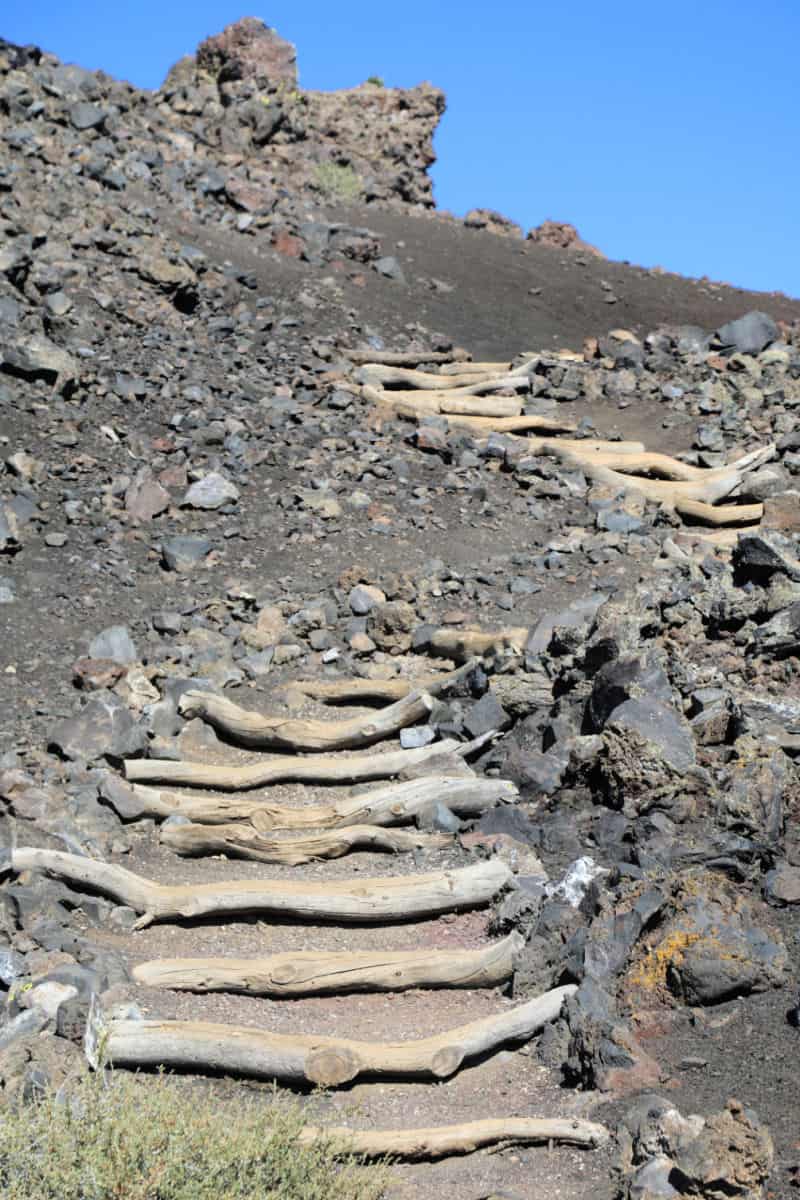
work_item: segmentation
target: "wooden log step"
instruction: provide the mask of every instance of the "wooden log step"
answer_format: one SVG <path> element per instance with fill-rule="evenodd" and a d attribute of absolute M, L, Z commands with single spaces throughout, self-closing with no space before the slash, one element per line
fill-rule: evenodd
<path fill-rule="evenodd" d="M 105 1019 L 96 1004 L 90 1016 L 86 1042 L 88 1054 L 101 1040 L 113 1066 L 158 1068 L 171 1066 L 194 1071 L 219 1071 L 252 1077 L 274 1079 L 302 1085 L 338 1086 L 360 1077 L 442 1079 L 454 1074 L 465 1061 L 492 1052 L 506 1044 L 525 1042 L 560 1013 L 563 1002 L 578 989 L 573 985 L 562 986 L 506 1011 L 427 1038 L 412 1041 L 376 1043 L 326 1036 L 273 1034 L 252 1029 L 205 1022 L 116 1019 Z"/>
<path fill-rule="evenodd" d="M 157 782 L 234 791 L 262 787 L 277 782 L 354 783 L 368 780 L 392 778 L 411 768 L 417 769 L 427 761 L 450 751 L 466 757 L 495 736 L 496 731 L 484 735 L 470 743 L 462 743 L 450 738 L 418 749 L 399 750 L 367 755 L 321 755 L 302 757 L 292 755 L 276 757 L 265 762 L 257 762 L 239 767 L 191 762 L 151 759 L 129 759 L 124 762 L 124 775 L 130 782 Z"/>
<path fill-rule="evenodd" d="M 201 717 L 237 745 L 259 749 L 286 750 L 290 752 L 327 751 L 362 748 L 392 736 L 408 726 L 427 719 L 433 707 L 433 697 L 459 685 L 481 661 L 476 658 L 453 671 L 441 675 L 433 681 L 433 691 L 413 688 L 378 713 L 341 720 L 326 721 L 267 716 L 242 708 L 226 698 L 212 693 L 189 690 L 181 698 L 178 705 L 180 714 L 188 718 Z"/>
<path fill-rule="evenodd" d="M 344 1143 L 345 1151 L 368 1158 L 384 1158 L 408 1160 L 432 1160 L 454 1155 L 469 1154 L 487 1146 L 506 1145 L 548 1145 L 552 1143 L 594 1149 L 607 1143 L 610 1136 L 608 1129 L 601 1124 L 577 1118 L 541 1118 L 508 1117 L 480 1120 L 445 1126 L 410 1129 L 357 1131 L 347 1127 L 303 1127 L 299 1138 L 300 1144 L 308 1145 L 324 1138 L 331 1138 Z"/>
<path fill-rule="evenodd" d="M 405 727 L 427 720 L 434 706 L 433 698 L 427 692 L 415 690 L 393 704 L 370 714 L 349 719 L 328 721 L 266 716 L 243 708 L 224 697 L 211 693 L 189 690 L 181 697 L 178 706 L 180 714 L 187 718 L 201 717 L 233 743 L 248 748 L 294 752 L 343 750 L 363 748 L 393 736 Z"/>
<path fill-rule="evenodd" d="M 429 653 L 460 661 L 478 654 L 486 656 L 507 652 L 519 654 L 523 653 L 530 634 L 528 627 L 508 627 L 495 631 L 487 631 L 472 627 L 442 627 L 432 631 L 426 647 Z"/>
<path fill-rule="evenodd" d="M 371 825 L 352 825 L 338 830 L 318 831 L 287 838 L 273 837 L 263 834 L 250 823 L 244 821 L 215 825 L 187 823 L 165 824 L 161 831 L 161 842 L 179 855 L 194 856 L 222 854 L 230 857 L 275 864 L 294 866 L 341 857 L 355 850 L 391 853 L 407 853 L 419 850 L 435 850 L 453 843 L 453 834 L 427 833 L 401 829 L 388 829 Z"/>
<path fill-rule="evenodd" d="M 363 365 L 356 373 L 356 382 L 385 389 L 396 387 L 429 391 L 442 391 L 472 387 L 478 382 L 482 383 L 492 380 L 508 381 L 509 385 L 518 381 L 520 377 L 502 373 L 492 376 L 487 373 L 480 373 L 472 371 L 447 375 L 396 366 L 370 363 Z M 495 385 L 502 386 L 502 382 Z"/>
<path fill-rule="evenodd" d="M 385 351 L 350 349 L 342 350 L 343 355 L 356 365 L 375 364 L 394 366 L 416 366 L 421 363 L 452 365 L 457 372 L 461 367 L 456 364 L 472 367 L 469 351 L 459 348 L 455 348 L 448 352 L 420 351 Z"/>
<path fill-rule="evenodd" d="M 224 913 L 261 912 L 313 921 L 374 924 L 389 920 L 402 921 L 485 905 L 512 883 L 513 875 L 505 863 L 495 858 L 464 868 L 430 874 L 320 882 L 246 880 L 190 885 L 161 885 L 119 866 L 64 852 L 27 848 L 8 851 L 8 866 L 17 873 L 27 870 L 46 872 L 112 897 L 143 915 L 133 928 L 143 928 L 155 920 L 191 918 Z"/>
<path fill-rule="evenodd" d="M 295 807 L 240 795 L 185 795 L 137 785 L 133 789 L 143 813 L 156 816 L 181 815 L 196 823 L 210 825 L 247 820 L 261 833 L 280 830 L 336 829 L 352 825 L 372 825 L 389 826 L 406 824 L 429 805 L 441 802 L 461 817 L 477 816 L 499 804 L 516 802 L 519 794 L 515 785 L 509 781 L 477 777 L 453 777 L 433 775 L 381 787 L 331 803 Z"/>
<path fill-rule="evenodd" d="M 144 986 L 202 993 L 224 991 L 282 998 L 355 992 L 378 992 L 401 991 L 413 988 L 480 988 L 496 986 L 512 976 L 514 955 L 524 946 L 524 938 L 516 930 L 502 940 L 477 950 L 427 948 L 420 950 L 390 952 L 288 953 L 259 958 L 178 958 L 154 960 L 134 966 L 132 973 L 135 981 Z"/>

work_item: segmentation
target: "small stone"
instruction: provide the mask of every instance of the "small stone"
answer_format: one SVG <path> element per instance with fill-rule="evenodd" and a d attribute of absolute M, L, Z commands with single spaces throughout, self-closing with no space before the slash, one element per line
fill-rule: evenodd
<path fill-rule="evenodd" d="M 76 102 L 70 106 L 69 113 L 70 121 L 75 130 L 82 131 L 98 127 L 104 123 L 106 115 L 105 111 L 97 106 L 87 102 Z"/>
<path fill-rule="evenodd" d="M 462 823 L 458 818 L 442 801 L 429 803 L 416 814 L 416 823 L 419 830 L 450 833 L 455 833 L 460 830 Z"/>
<path fill-rule="evenodd" d="M 783 863 L 767 874 L 764 886 L 764 894 L 768 902 L 777 905 L 787 905 L 800 904 L 800 867 L 792 866 L 787 863 Z"/>
<path fill-rule="evenodd" d="M 54 981 L 45 981 L 29 989 L 21 994 L 19 1001 L 21 1007 L 28 1009 L 37 1008 L 44 1012 L 50 1020 L 54 1020 L 62 1004 L 77 997 L 78 991 L 74 986 Z"/>
<path fill-rule="evenodd" d="M 72 301 L 62 290 L 57 292 L 48 294 L 45 301 L 46 307 L 53 316 L 60 317 L 64 316 L 73 308 Z"/>
<path fill-rule="evenodd" d="M 162 545 L 162 558 L 167 569 L 183 573 L 190 571 L 204 560 L 211 550 L 212 544 L 206 537 L 186 535 L 171 538 L 164 541 Z"/>
<path fill-rule="evenodd" d="M 471 738 L 476 738 L 491 731 L 506 729 L 511 722 L 510 717 L 494 695 L 489 690 L 470 709 L 464 719 L 464 728 Z"/>
<path fill-rule="evenodd" d="M 44 541 L 47 546 L 51 548 L 62 548 L 67 544 L 68 538 L 65 533 L 53 532 L 45 535 Z"/>
<path fill-rule="evenodd" d="M 436 739 L 436 730 L 428 725 L 403 728 L 400 732 L 400 743 L 403 748 L 419 748 L 429 744 Z"/>
<path fill-rule="evenodd" d="M 362 616 L 368 613 L 379 604 L 385 603 L 386 597 L 382 589 L 364 584 L 359 584 L 351 589 L 348 599 L 350 609 L 353 614 Z"/>
<path fill-rule="evenodd" d="M 260 651 L 277 644 L 286 631 L 286 622 L 280 609 L 276 606 L 267 605 L 261 609 L 255 625 L 249 625 L 244 628 L 241 635 L 241 640 L 248 646 Z"/>
<path fill-rule="evenodd" d="M 89 647 L 89 654 L 92 659 L 108 659 L 116 663 L 124 665 L 138 661 L 138 653 L 127 626 L 117 625 L 106 628 L 91 641 Z"/>
<path fill-rule="evenodd" d="M 183 506 L 208 510 L 214 510 L 226 504 L 238 501 L 240 493 L 237 487 L 233 483 L 217 472 L 211 472 L 191 485 L 184 496 L 181 502 Z"/>
<path fill-rule="evenodd" d="M 370 638 L 368 634 L 361 632 L 357 632 L 351 638 L 349 644 L 354 653 L 361 655 L 371 655 L 377 648 L 375 642 Z"/>
<path fill-rule="evenodd" d="M 385 277 L 394 281 L 404 283 L 405 277 L 401 266 L 397 259 L 393 256 L 386 256 L 376 259 L 373 265 L 376 272 Z"/>
<path fill-rule="evenodd" d="M 245 672 L 248 677 L 254 679 L 262 677 L 269 673 L 274 659 L 274 648 L 270 647 L 264 650 L 247 655 L 238 660 L 238 664 Z"/>
<path fill-rule="evenodd" d="M 764 515 L 762 521 L 762 526 L 769 529 L 775 529 L 787 533 L 796 534 L 800 533 L 800 492 L 790 490 L 768 496 L 764 502 Z"/>
<path fill-rule="evenodd" d="M 284 665 L 295 660 L 303 655 L 304 652 L 302 646 L 295 644 L 278 644 L 274 649 L 274 661 L 276 666 Z"/>
<path fill-rule="evenodd" d="M 170 501 L 170 496 L 167 490 L 153 478 L 147 468 L 143 468 L 136 476 L 128 488 L 125 495 L 125 507 L 130 516 L 139 521 L 146 522 L 163 512 L 168 508 Z"/>
<path fill-rule="evenodd" d="M 99 659 L 90 657 L 85 657 L 76 661 L 73 666 L 73 681 L 76 687 L 84 691 L 110 690 L 122 677 L 125 673 L 125 668 L 118 663 L 108 658 Z"/>
<path fill-rule="evenodd" d="M 176 635 L 182 632 L 183 624 L 183 618 L 180 613 L 168 612 L 160 612 L 154 614 L 151 620 L 154 629 L 158 632 L 164 634 Z"/>
<path fill-rule="evenodd" d="M 111 925 L 126 932 L 130 932 L 133 928 L 139 918 L 139 914 L 133 909 L 125 905 L 119 905 L 112 908 L 109 918 Z"/>

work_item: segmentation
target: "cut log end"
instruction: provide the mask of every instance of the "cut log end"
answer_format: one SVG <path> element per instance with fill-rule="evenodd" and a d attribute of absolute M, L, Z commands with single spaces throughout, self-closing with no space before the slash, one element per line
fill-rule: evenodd
<path fill-rule="evenodd" d="M 431 1074 L 438 1078 L 445 1078 L 451 1076 L 459 1069 L 463 1061 L 463 1051 L 453 1045 L 441 1049 L 434 1055 L 431 1061 Z"/>
<path fill-rule="evenodd" d="M 351 1081 L 361 1072 L 362 1065 L 356 1054 L 344 1048 L 325 1047 L 310 1052 L 306 1058 L 305 1073 L 309 1081 L 321 1086 L 336 1086 Z"/>

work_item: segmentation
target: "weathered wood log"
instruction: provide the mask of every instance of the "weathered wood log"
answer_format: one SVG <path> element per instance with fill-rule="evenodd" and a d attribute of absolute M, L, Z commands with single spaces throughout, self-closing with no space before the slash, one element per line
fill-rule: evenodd
<path fill-rule="evenodd" d="M 257 829 L 254 824 L 243 821 L 223 824 L 166 824 L 160 834 L 161 842 L 180 855 L 191 856 L 218 854 L 260 862 L 293 866 L 341 857 L 355 850 L 400 853 L 441 848 L 453 842 L 453 835 L 420 832 L 369 825 L 351 825 L 338 830 L 320 831 L 282 839 L 268 836 Z"/>
<path fill-rule="evenodd" d="M 344 1152 L 368 1158 L 384 1158 L 409 1160 L 431 1160 L 453 1155 L 468 1154 L 490 1145 L 539 1145 L 555 1143 L 587 1148 L 598 1148 L 606 1143 L 610 1136 L 608 1129 L 601 1124 L 577 1118 L 539 1118 L 508 1117 L 475 1121 L 446 1126 L 393 1130 L 356 1130 L 346 1127 L 303 1127 L 298 1139 L 302 1145 L 310 1145 L 321 1139 L 332 1139 L 343 1144 Z"/>
<path fill-rule="evenodd" d="M 499 804 L 516 802 L 519 790 L 509 781 L 476 777 L 454 777 L 434 775 L 389 785 L 330 803 L 297 807 L 239 795 L 186 795 L 138 786 L 134 790 L 145 814 L 156 816 L 181 815 L 198 824 L 215 825 L 233 821 L 249 821 L 260 834 L 280 831 L 339 829 L 355 825 L 393 826 L 408 823 L 429 805 L 441 802 L 461 817 L 477 816 Z"/>
<path fill-rule="evenodd" d="M 414 419 L 430 414 L 475 417 L 486 419 L 518 417 L 522 414 L 522 402 L 516 397 L 483 396 L 475 394 L 425 393 L 398 393 L 383 392 L 370 401 L 396 408 L 399 414 L 405 416 L 412 415 Z"/>
<path fill-rule="evenodd" d="M 293 752 L 359 749 L 391 737 L 405 727 L 427 720 L 434 706 L 433 698 L 427 692 L 415 690 L 393 704 L 369 715 L 336 721 L 269 717 L 243 708 L 222 696 L 190 689 L 181 697 L 178 706 L 181 715 L 188 718 L 200 717 L 234 743 L 248 748 L 278 750 Z"/>
<path fill-rule="evenodd" d="M 401 750 L 365 755 L 278 756 L 267 762 L 259 762 L 238 767 L 190 762 L 149 759 L 126 760 L 123 767 L 125 776 L 130 782 L 159 782 L 228 790 L 244 790 L 282 782 L 350 783 L 393 777 L 412 767 L 416 767 L 445 751 L 463 752 L 470 747 L 451 738 L 417 749 Z"/>
<path fill-rule="evenodd" d="M 403 678 L 397 678 L 389 680 L 364 678 L 326 681 L 314 680 L 291 681 L 286 690 L 295 691 L 328 704 L 349 704 L 392 703 L 401 699 L 417 688 L 423 690 L 432 696 L 437 697 L 447 692 L 467 678 L 472 670 L 481 664 L 480 657 L 475 657 L 455 670 L 426 676 L 415 681 Z"/>
<path fill-rule="evenodd" d="M 508 397 L 484 396 L 477 391 L 460 389 L 456 392 L 418 391 L 414 392 L 377 390 L 366 385 L 362 389 L 362 397 L 370 402 L 396 408 L 401 415 L 413 414 L 414 418 L 428 414 L 458 414 L 488 417 L 519 416 L 522 410 L 522 402 L 515 396 Z"/>
<path fill-rule="evenodd" d="M 624 470 L 609 468 L 603 464 L 602 456 L 593 455 L 554 439 L 552 443 L 544 452 L 553 454 L 565 461 L 577 466 L 593 479 L 617 487 L 621 491 L 632 491 L 640 493 L 650 500 L 673 509 L 683 501 L 699 501 L 709 505 L 714 504 L 740 487 L 749 473 L 757 469 L 772 458 L 776 452 L 774 444 L 753 451 L 725 467 L 707 471 L 693 478 L 676 480 L 652 479 L 632 474 L 637 471 L 640 461 L 636 456 L 627 456 L 624 462 Z M 643 458 L 645 467 L 648 459 L 646 454 Z"/>
<path fill-rule="evenodd" d="M 698 526 L 687 526 L 675 531 L 674 542 L 680 547 L 687 547 L 705 554 L 708 547 L 722 551 L 727 556 L 727 552 L 737 545 L 742 528 L 706 528 Z"/>
<path fill-rule="evenodd" d="M 143 928 L 156 919 L 193 918 L 216 913 L 258 911 L 310 920 L 368 923 L 409 919 L 484 905 L 513 880 L 507 865 L 496 858 L 463 869 L 422 875 L 323 882 L 247 880 L 191 885 L 169 885 L 156 883 L 117 865 L 58 851 L 23 848 L 8 852 L 12 871 L 40 870 L 109 895 L 143 915 L 133 928 Z"/>
<path fill-rule="evenodd" d="M 763 518 L 764 508 L 762 503 L 746 504 L 713 505 L 702 502 L 684 499 L 678 499 L 675 504 L 675 511 L 681 516 L 713 526 L 740 525 L 756 526 Z"/>
<path fill-rule="evenodd" d="M 553 434 L 574 432 L 576 425 L 566 418 L 551 418 L 529 414 L 507 417 L 462 416 L 442 414 L 449 427 L 471 433 L 476 436 L 483 436 L 493 433 L 513 435 L 531 431 L 535 433 Z M 398 416 L 408 416 L 416 418 L 414 413 L 404 413 L 399 407 L 397 411 Z"/>
<path fill-rule="evenodd" d="M 563 437 L 547 436 L 521 437 L 510 431 L 506 436 L 512 448 L 522 456 L 550 455 L 558 458 L 563 450 L 566 455 L 571 449 L 583 455 L 590 455 L 594 458 L 607 452 L 617 455 L 635 455 L 644 453 L 644 443 L 633 441 L 624 441 L 616 442 L 599 439 L 572 439 Z M 480 447 L 486 446 L 488 439 L 482 438 L 477 441 Z M 493 432 L 503 432 L 499 428 Z M 571 431 L 562 426 L 565 432 Z M 574 425 L 569 428 L 574 430 Z"/>
<path fill-rule="evenodd" d="M 509 385 L 518 384 L 522 377 L 505 372 L 493 376 L 472 371 L 458 374 L 443 374 L 378 364 L 366 364 L 356 373 L 356 382 L 387 390 L 397 387 L 431 392 L 473 387 L 477 382 L 485 383 L 494 380 L 499 380 L 497 387 L 505 386 L 505 381 L 509 380 Z"/>
<path fill-rule="evenodd" d="M 418 1041 L 377 1043 L 310 1035 L 280 1035 L 244 1028 L 206 1022 L 108 1019 L 101 1035 L 102 1017 L 95 1011 L 91 1018 L 93 1029 L 87 1043 L 102 1036 L 108 1058 L 114 1066 L 156 1067 L 173 1066 L 189 1069 L 221 1071 L 253 1077 L 279 1079 L 295 1084 L 340 1085 L 359 1077 L 441 1079 L 453 1075 L 464 1062 L 508 1044 L 527 1041 L 547 1023 L 559 1015 L 564 1000 L 577 990 L 575 985 L 562 986 L 509 1010 Z"/>
<path fill-rule="evenodd" d="M 429 949 L 391 952 L 287 953 L 259 958 L 181 958 L 153 960 L 134 966 L 132 973 L 135 982 L 145 986 L 205 993 L 223 991 L 263 995 L 280 998 L 360 992 L 401 991 L 414 988 L 479 988 L 496 986 L 512 976 L 514 955 L 524 946 L 524 939 L 516 930 L 503 939 L 478 950 Z"/>
<path fill-rule="evenodd" d="M 476 657 L 457 669 L 431 678 L 431 688 L 409 686 L 391 700 L 391 705 L 375 717 L 359 717 L 337 722 L 266 717 L 242 708 L 223 697 L 196 691 L 187 691 L 179 702 L 179 710 L 185 717 L 201 717 L 237 744 L 261 749 L 316 750 L 353 749 L 372 744 L 429 715 L 432 708 L 432 697 L 438 696 L 460 684 L 481 661 Z"/>
<path fill-rule="evenodd" d="M 476 374 L 491 375 L 501 375 L 511 370 L 512 365 L 510 361 L 500 362 L 468 361 L 470 362 L 443 364 L 439 367 L 438 373 L 442 375 Z"/>
<path fill-rule="evenodd" d="M 711 469 L 688 464 L 669 455 L 646 451 L 634 454 L 620 450 L 612 443 L 607 443 L 607 449 L 595 450 L 592 460 L 597 466 L 603 466 L 629 474 L 675 481 L 707 480 L 714 477 L 714 473 L 725 468 Z M 580 451 L 579 445 L 575 450 Z"/>
<path fill-rule="evenodd" d="M 361 390 L 361 395 L 367 402 L 389 410 L 393 415 L 405 419 L 416 420 L 430 414 L 442 415 L 453 428 L 462 428 L 474 433 L 503 432 L 517 433 L 530 430 L 554 433 L 575 431 L 574 423 L 566 419 L 552 418 L 535 415 L 503 416 L 461 416 L 444 413 L 441 401 L 422 397 L 420 392 L 411 399 L 395 399 L 390 393 L 364 385 Z"/>
<path fill-rule="evenodd" d="M 442 627 L 431 632 L 427 645 L 428 652 L 458 661 L 478 655 L 487 656 L 509 651 L 520 655 L 524 650 L 530 632 L 527 627 L 510 627 L 492 632 L 469 627 L 454 628 Z"/>
<path fill-rule="evenodd" d="M 307 680 L 293 681 L 289 686 L 289 690 L 297 692 L 326 704 L 358 705 L 391 703 L 404 697 L 416 686 L 423 688 L 431 694 L 437 676 L 426 677 L 416 682 L 404 678 L 382 679 L 349 678 L 338 680 Z"/>
<path fill-rule="evenodd" d="M 465 367 L 472 367 L 471 356 L 467 349 L 455 348 L 449 352 L 419 351 L 386 351 L 346 349 L 341 352 L 355 365 L 378 364 L 393 366 L 415 366 L 421 363 L 446 365 L 458 371 Z"/>
<path fill-rule="evenodd" d="M 522 415 L 522 403 L 515 397 L 471 395 L 460 395 L 441 401 L 438 406 L 438 412 L 447 415 L 458 415 L 508 418 Z"/>

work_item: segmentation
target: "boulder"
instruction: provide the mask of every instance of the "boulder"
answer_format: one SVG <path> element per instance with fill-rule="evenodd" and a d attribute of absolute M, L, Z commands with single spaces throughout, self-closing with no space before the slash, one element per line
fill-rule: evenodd
<path fill-rule="evenodd" d="M 760 1200 L 774 1161 L 774 1146 L 769 1132 L 753 1112 L 734 1099 L 729 1100 L 724 1110 L 706 1118 L 696 1114 L 685 1117 L 668 1101 L 657 1095 L 645 1094 L 637 1099 L 619 1127 L 622 1185 L 619 1195 L 625 1200 L 664 1200 L 694 1197 L 698 1200 Z"/>
<path fill-rule="evenodd" d="M 781 336 L 775 322 L 767 313 L 752 311 L 737 319 L 727 323 L 716 330 L 715 339 L 723 352 L 756 355 Z"/>
<path fill-rule="evenodd" d="M 220 81 L 251 81 L 260 86 L 275 87 L 282 85 L 292 90 L 297 87 L 296 51 L 294 46 L 280 37 L 259 18 L 246 17 L 225 27 L 221 32 L 206 39 L 199 45 L 196 54 L 197 67 Z"/>
<path fill-rule="evenodd" d="M 367 633 L 379 649 L 395 654 L 404 653 L 410 649 L 412 644 L 412 632 L 418 623 L 418 619 L 414 609 L 407 601 L 397 600 L 376 605 L 367 615 Z"/>
<path fill-rule="evenodd" d="M 710 1005 L 783 985 L 786 979 L 787 951 L 779 935 L 767 924 L 764 904 L 747 900 L 726 883 L 696 878 L 682 886 L 670 905 L 672 913 L 656 930 L 646 951 L 628 974 L 629 984 L 647 991 L 666 987 L 673 995 L 690 1005 Z"/>
<path fill-rule="evenodd" d="M 646 698 L 627 700 L 611 712 L 603 731 L 604 755 L 598 762 L 608 803 L 631 818 L 656 809 L 668 813 L 674 820 L 685 820 L 694 809 L 692 798 L 697 788 L 698 778 L 695 768 L 695 744 L 688 722 L 673 708 L 662 701 Z"/>
<path fill-rule="evenodd" d="M 96 692 L 79 713 L 59 723 L 50 736 L 49 745 L 65 758 L 72 760 L 92 761 L 102 758 L 117 766 L 126 758 L 141 755 L 147 747 L 147 736 L 145 730 L 136 724 L 127 706 L 112 692 Z"/>

